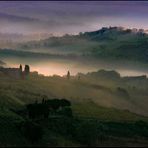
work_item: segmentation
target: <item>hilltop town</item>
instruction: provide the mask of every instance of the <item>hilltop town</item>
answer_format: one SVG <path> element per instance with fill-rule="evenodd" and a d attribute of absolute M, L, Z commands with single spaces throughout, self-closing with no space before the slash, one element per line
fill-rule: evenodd
<path fill-rule="evenodd" d="M 0 67 L 0 74 L 5 74 L 3 75 L 9 76 L 14 78 L 18 78 L 16 79 L 20 78 L 24 79 L 25 77 L 29 75 L 30 71 L 30 69 L 29 65 L 25 65 L 24 70 L 23 69 L 22 65 L 20 64 L 19 68 L 10 68 Z"/>

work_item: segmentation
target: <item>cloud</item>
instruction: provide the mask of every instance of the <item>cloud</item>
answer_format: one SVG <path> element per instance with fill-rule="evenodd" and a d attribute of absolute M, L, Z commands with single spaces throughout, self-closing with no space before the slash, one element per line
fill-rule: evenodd
<path fill-rule="evenodd" d="M 6 2 L 2 1 L 4 2 L 0 2 L 0 31 L 13 32 L 27 33 L 34 32 L 46 32 L 53 33 L 57 32 L 62 33 L 73 33 L 82 31 L 86 31 L 98 29 L 103 26 L 106 26 L 111 24 L 114 25 L 118 24 L 119 25 L 132 26 L 137 27 L 140 25 L 145 28 L 148 27 L 146 19 L 147 19 L 148 9 L 148 2 L 127 2 L 121 1 L 117 2 L 115 1 L 111 2 L 107 1 L 105 2 L 101 1 L 95 2 L 88 1 L 82 2 L 81 1 L 77 2 L 66 2 L 40 1 L 32 2 L 34 1 L 26 2 L 21 2 L 17 1 L 13 2 Z M 138 24 L 140 20 L 141 24 Z"/>
<path fill-rule="evenodd" d="M 25 21 L 30 22 L 40 21 L 39 20 L 39 19 L 32 18 L 28 17 L 18 16 L 4 13 L 0 13 L 0 20 L 12 22 L 27 22 Z"/>

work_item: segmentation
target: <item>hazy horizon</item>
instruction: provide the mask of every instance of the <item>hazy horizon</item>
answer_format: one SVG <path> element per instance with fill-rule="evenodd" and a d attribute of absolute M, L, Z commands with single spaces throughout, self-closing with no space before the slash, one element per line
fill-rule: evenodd
<path fill-rule="evenodd" d="M 77 34 L 80 32 L 89 32 L 98 30 L 103 27 L 107 27 L 114 26 L 128 28 L 135 28 L 139 29 L 142 28 L 146 30 L 148 29 L 148 21 L 147 17 L 148 11 L 148 2 L 144 1 L 84 1 L 71 1 L 73 2 L 64 1 L 60 2 L 56 1 L 33 1 L 29 2 L 25 1 L 0 1 L 0 20 L 1 24 L 0 31 L 0 45 L 1 49 L 14 49 L 14 53 L 6 54 L 4 55 L 8 58 L 5 62 L 13 66 L 21 64 L 22 60 L 21 58 L 25 57 L 24 62 L 27 62 L 32 65 L 33 70 L 37 70 L 38 72 L 46 75 L 57 74 L 63 75 L 65 72 L 65 75 L 68 70 L 73 71 L 72 74 L 76 74 L 78 72 L 82 72 L 95 71 L 104 68 L 118 70 L 123 75 L 127 74 L 132 75 L 136 75 L 140 73 L 147 74 L 146 70 L 138 68 L 135 65 L 131 66 L 131 72 L 129 67 L 124 68 L 124 62 L 121 67 L 121 70 L 117 63 L 120 61 L 113 62 L 112 66 L 104 59 L 105 64 L 101 64 L 93 59 L 91 59 L 91 65 L 85 64 L 87 58 L 83 62 L 83 58 L 81 55 L 80 59 L 74 59 L 69 56 L 69 59 L 61 60 L 61 57 L 56 58 L 50 59 L 51 56 L 45 58 L 50 60 L 47 62 L 45 62 L 44 56 L 40 59 L 39 57 L 46 54 L 53 54 L 65 55 L 69 54 L 82 55 L 86 53 L 92 56 L 93 50 L 98 48 L 97 55 L 99 50 L 102 51 L 102 47 L 107 47 L 106 52 L 116 41 L 119 46 L 118 48 L 123 46 L 121 43 L 128 37 L 131 42 L 134 40 L 131 35 L 123 37 L 118 36 L 114 38 L 122 38 L 119 42 L 115 40 L 111 45 L 108 39 L 105 44 L 99 40 L 90 41 L 82 40 L 71 42 L 71 39 L 65 41 L 61 38 L 55 42 L 50 39 L 46 41 L 39 41 L 34 43 L 30 43 L 30 47 L 23 49 L 23 47 L 29 46 L 29 43 L 27 41 L 44 39 L 47 38 L 53 34 L 53 36 L 60 36 L 66 34 Z M 26 51 L 26 58 L 24 55 L 22 56 L 18 51 Z M 36 58 L 35 52 L 41 53 Z M 30 63 L 27 58 L 27 56 L 31 57 Z M 12 54 L 13 60 L 8 56 Z M 3 60 L 3 53 L 0 60 L 4 61 Z M 139 70 L 139 72 L 135 72 L 134 69 Z M 26 44 L 21 44 L 22 40 Z M 111 47 L 115 50 L 116 46 Z M 21 43 L 20 47 L 17 43 Z M 111 33 L 108 37 L 113 35 Z M 14 43 L 10 44 L 12 40 Z M 138 44 L 134 48 L 140 45 Z M 15 55 L 13 58 L 13 54 Z M 35 61 L 34 63 L 31 61 Z"/>

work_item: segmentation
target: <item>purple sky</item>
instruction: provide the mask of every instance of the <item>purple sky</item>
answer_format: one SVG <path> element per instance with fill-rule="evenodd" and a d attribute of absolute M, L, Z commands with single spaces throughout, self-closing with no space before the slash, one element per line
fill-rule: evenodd
<path fill-rule="evenodd" d="M 88 31 L 96 30 L 104 26 L 120 26 L 132 28 L 141 28 L 148 29 L 148 2 L 144 1 L 143 2 L 139 1 L 112 1 L 114 2 L 108 1 L 104 2 L 104 1 L 93 2 L 89 1 L 73 2 L 57 2 L 51 1 L 38 2 L 40 1 L 25 2 L 11 1 L 13 2 L 5 1 L 0 1 L 0 32 L 15 33 L 38 33 L 42 32 L 45 33 L 61 34 L 70 33 L 72 34 L 81 32 Z"/>

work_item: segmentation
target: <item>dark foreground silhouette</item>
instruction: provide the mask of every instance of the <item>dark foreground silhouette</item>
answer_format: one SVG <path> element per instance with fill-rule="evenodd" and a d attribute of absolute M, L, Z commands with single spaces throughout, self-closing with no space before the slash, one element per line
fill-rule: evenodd
<path fill-rule="evenodd" d="M 26 114 L 22 114 L 25 120 L 17 125 L 19 129 L 26 139 L 31 142 L 32 145 L 53 146 L 58 146 L 55 139 L 50 138 L 56 135 L 60 135 L 66 138 L 73 143 L 69 144 L 72 146 L 74 142 L 77 143 L 77 146 L 119 146 L 123 145 L 125 146 L 131 143 L 135 143 L 137 145 L 147 145 L 146 141 L 148 137 L 148 123 L 140 120 L 135 122 L 121 122 L 101 121 L 95 118 L 82 118 L 84 117 L 79 118 L 73 116 L 71 106 L 71 102 L 65 99 L 54 99 L 44 99 L 39 104 L 36 100 L 34 103 L 26 105 L 26 111 L 25 109 Z M 48 144 L 43 140 L 48 139 Z M 142 143 L 141 141 L 142 138 Z"/>

